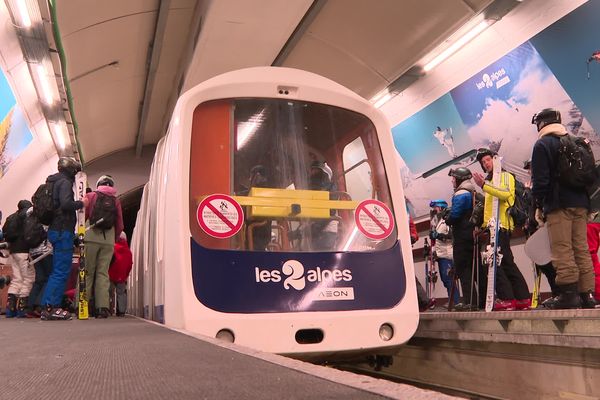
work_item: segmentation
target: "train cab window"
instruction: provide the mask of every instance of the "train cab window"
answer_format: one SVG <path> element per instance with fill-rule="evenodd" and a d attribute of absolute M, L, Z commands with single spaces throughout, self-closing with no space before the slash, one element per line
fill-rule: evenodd
<path fill-rule="evenodd" d="M 394 213 L 375 125 L 365 115 L 335 106 L 311 102 L 264 98 L 241 98 L 210 101 L 199 105 L 193 115 L 190 157 L 190 227 L 192 238 L 200 245 L 208 248 L 228 250 L 320 252 L 327 251 L 374 251 L 390 248 L 398 238 L 395 228 L 383 239 L 370 239 L 357 229 L 354 216 L 355 208 L 364 200 L 377 199 L 383 203 Z M 211 194 L 224 194 L 232 197 L 243 209 L 243 222 L 239 231 L 229 237 L 217 238 L 200 225 L 198 210 L 201 201 Z"/>

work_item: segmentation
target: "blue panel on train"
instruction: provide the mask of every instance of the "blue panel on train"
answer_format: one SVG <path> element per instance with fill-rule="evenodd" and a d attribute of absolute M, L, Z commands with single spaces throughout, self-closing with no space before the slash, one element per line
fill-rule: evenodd
<path fill-rule="evenodd" d="M 340 252 L 308 253 L 286 252 L 256 252 L 206 249 L 191 239 L 192 273 L 195 294 L 202 304 L 216 311 L 230 313 L 247 313 L 358 310 L 392 308 L 405 296 L 406 281 L 402 255 L 398 241 L 391 249 L 374 252 Z"/>

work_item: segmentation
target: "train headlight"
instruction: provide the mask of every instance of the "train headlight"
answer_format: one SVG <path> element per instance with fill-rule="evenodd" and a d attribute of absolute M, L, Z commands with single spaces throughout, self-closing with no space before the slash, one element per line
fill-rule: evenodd
<path fill-rule="evenodd" d="M 394 334 L 394 330 L 392 326 L 390 324 L 386 323 L 380 326 L 379 330 L 379 334 L 380 338 L 384 341 L 388 341 L 391 340 Z"/>
<path fill-rule="evenodd" d="M 223 329 L 219 331 L 218 331 L 215 337 L 218 339 L 231 343 L 234 343 L 235 339 L 235 336 L 231 330 L 227 329 Z"/>

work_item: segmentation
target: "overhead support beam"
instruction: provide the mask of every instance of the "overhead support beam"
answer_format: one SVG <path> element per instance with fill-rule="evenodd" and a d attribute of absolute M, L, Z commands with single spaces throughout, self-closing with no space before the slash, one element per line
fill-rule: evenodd
<path fill-rule="evenodd" d="M 171 0 L 160 0 L 160 2 L 155 29 L 153 41 L 150 47 L 150 59 L 142 103 L 142 107 L 136 142 L 136 157 L 141 157 L 142 153 L 144 135 L 148 119 L 148 115 L 150 107 L 150 103 L 161 52 L 164 39 Z"/>
<path fill-rule="evenodd" d="M 327 0 L 314 0 L 312 4 L 291 35 L 273 62 L 271 66 L 281 66 L 295 47 L 313 21 L 327 2 Z"/>

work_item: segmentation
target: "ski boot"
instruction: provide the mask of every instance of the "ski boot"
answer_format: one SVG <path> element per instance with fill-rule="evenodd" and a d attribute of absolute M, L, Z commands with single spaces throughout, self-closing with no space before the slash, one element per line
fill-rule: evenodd
<path fill-rule="evenodd" d="M 109 312 L 108 308 L 100 308 L 96 310 L 95 317 L 97 319 L 104 319 L 108 318 L 109 314 Z"/>
<path fill-rule="evenodd" d="M 515 311 L 517 308 L 517 300 L 513 299 L 506 300 L 496 299 L 493 306 L 493 311 Z"/>
<path fill-rule="evenodd" d="M 6 311 L 6 318 L 14 318 L 17 314 L 17 298 L 15 294 L 8 294 L 7 304 Z"/>
<path fill-rule="evenodd" d="M 594 295 L 592 290 L 591 290 L 587 292 L 580 293 L 582 308 L 587 309 L 591 309 L 595 308 L 598 304 L 599 303 L 595 300 Z"/>
<path fill-rule="evenodd" d="M 576 309 L 581 307 L 581 299 L 579 294 L 577 290 L 577 282 L 572 284 L 564 285 L 559 286 L 560 292 L 559 296 L 557 297 L 555 301 L 545 307 L 549 309 Z"/>
<path fill-rule="evenodd" d="M 27 309 L 28 297 L 19 297 L 17 300 L 16 315 L 14 315 L 18 318 L 25 318 L 27 313 Z"/>
<path fill-rule="evenodd" d="M 531 307 L 531 298 L 525 298 L 527 299 L 516 300 L 516 310 L 529 310 Z"/>

